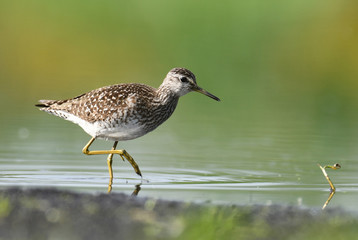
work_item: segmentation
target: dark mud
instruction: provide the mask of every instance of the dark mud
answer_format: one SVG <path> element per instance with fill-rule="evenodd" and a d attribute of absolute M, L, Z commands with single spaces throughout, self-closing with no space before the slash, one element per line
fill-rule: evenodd
<path fill-rule="evenodd" d="M 357 216 L 339 209 L 325 209 L 327 210 L 301 208 L 289 206 L 263 206 L 259 205 L 239 206 L 200 204 L 160 200 L 130 196 L 116 193 L 95 195 L 51 189 L 25 189 L 13 188 L 0 191 L 0 239 L 95 239 L 352 239 L 358 235 L 358 225 Z"/>

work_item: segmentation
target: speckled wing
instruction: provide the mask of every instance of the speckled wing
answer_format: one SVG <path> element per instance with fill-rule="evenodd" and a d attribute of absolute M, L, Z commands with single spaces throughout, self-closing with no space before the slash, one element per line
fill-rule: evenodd
<path fill-rule="evenodd" d="M 45 111 L 49 113 L 71 121 L 76 123 L 78 122 L 72 120 L 73 115 L 74 116 L 81 119 L 89 123 L 92 123 L 98 121 L 103 121 L 121 116 L 126 115 L 126 112 L 130 112 L 135 111 L 135 108 L 146 108 L 145 103 L 154 98 L 155 89 L 151 87 L 141 84 L 119 84 L 100 88 L 78 96 L 74 98 L 65 100 L 39 100 L 40 104 L 35 105 L 42 108 L 40 110 Z"/>

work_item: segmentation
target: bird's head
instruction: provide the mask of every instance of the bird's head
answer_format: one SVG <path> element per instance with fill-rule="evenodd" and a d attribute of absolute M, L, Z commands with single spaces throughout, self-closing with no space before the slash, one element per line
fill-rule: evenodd
<path fill-rule="evenodd" d="M 173 68 L 173 69 L 169 71 L 169 72 L 164 80 L 163 84 L 178 96 L 182 96 L 192 91 L 195 91 L 203 94 L 217 101 L 221 100 L 217 97 L 198 86 L 196 82 L 196 78 L 194 74 L 189 70 L 184 68 Z"/>

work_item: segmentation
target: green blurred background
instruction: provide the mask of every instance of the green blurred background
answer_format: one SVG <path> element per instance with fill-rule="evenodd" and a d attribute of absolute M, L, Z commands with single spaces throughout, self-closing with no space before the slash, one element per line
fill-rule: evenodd
<path fill-rule="evenodd" d="M 229 108 L 234 117 L 239 117 L 234 112 L 245 118 L 263 117 L 281 122 L 287 109 L 295 109 L 299 117 L 305 118 L 307 113 L 314 115 L 318 112 L 325 113 L 318 115 L 330 118 L 334 117 L 345 123 L 351 119 L 356 120 L 358 63 L 358 1 L 310 1 L 306 0 L 284 1 L 225 1 L 221 2 L 195 1 L 60 1 L 37 0 L 32 1 L 0 1 L 0 62 L 1 100 L 6 110 L 22 110 L 28 107 L 24 102 L 29 103 L 41 98 L 67 98 L 100 86 L 123 82 L 140 82 L 158 86 L 170 68 L 180 66 L 190 68 L 196 75 L 200 85 L 222 98 L 224 111 L 220 111 L 224 118 Z M 260 111 L 254 111 L 255 116 L 250 115 L 252 107 L 260 107 Z M 192 99 L 188 105 L 196 104 Z"/>
<path fill-rule="evenodd" d="M 251 173 L 233 172 L 226 182 L 263 182 L 326 183 L 315 163 L 330 164 L 339 161 L 350 173 L 334 173 L 339 184 L 349 183 L 357 192 L 356 161 L 358 154 L 358 116 L 357 112 L 358 100 L 358 1 L 311 1 L 307 0 L 257 1 L 97 1 L 93 0 L 81 1 L 26 0 L 8 1 L 0 0 L 0 61 L 1 153 L 5 162 L 23 158 L 28 160 L 59 158 L 79 159 L 87 165 L 95 162 L 80 155 L 80 150 L 89 138 L 77 127 L 41 113 L 34 106 L 38 99 L 59 99 L 70 98 L 98 87 L 124 82 L 139 82 L 157 87 L 172 67 L 185 67 L 195 72 L 199 85 L 223 100 L 219 103 L 194 92 L 182 98 L 174 116 L 161 130 L 125 145 L 135 158 L 142 160 L 143 171 L 153 178 L 158 166 L 180 166 L 185 169 L 224 170 L 213 173 L 219 179 L 231 171 L 243 169 Z M 65 165 L 75 163 L 69 160 L 59 163 Z M 103 170 L 103 177 L 107 173 L 102 160 Z M 58 155 L 44 155 L 52 153 L 55 148 Z M 23 154 L 17 154 L 19 144 Z M 46 168 L 41 162 L 37 168 Z"/>

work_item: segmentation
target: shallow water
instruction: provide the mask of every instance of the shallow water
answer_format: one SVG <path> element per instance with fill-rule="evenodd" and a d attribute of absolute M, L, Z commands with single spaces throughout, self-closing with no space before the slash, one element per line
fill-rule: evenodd
<path fill-rule="evenodd" d="M 114 173 L 113 191 L 131 194 L 140 185 L 139 196 L 189 201 L 242 204 L 279 204 L 312 207 L 322 207 L 329 195 L 329 185 L 316 164 L 326 165 L 338 162 L 343 166 L 340 170 L 326 170 L 338 190 L 327 207 L 340 207 L 351 210 L 357 210 L 358 184 L 357 166 L 355 162 L 357 140 L 353 137 L 345 138 L 343 129 L 333 136 L 320 134 L 306 122 L 297 125 L 294 120 L 278 126 L 270 121 L 264 121 L 256 123 L 235 120 L 235 118 L 220 119 L 215 117 L 207 120 L 206 109 L 189 118 L 185 115 L 185 102 L 183 107 L 166 123 L 153 132 L 139 139 L 120 143 L 134 158 L 142 171 L 143 179 L 137 176 L 128 162 L 123 162 L 119 156 L 114 157 L 113 167 Z M 77 125 L 35 110 L 25 117 L 15 114 L 2 119 L 0 144 L 0 187 L 20 186 L 25 187 L 50 187 L 95 193 L 107 191 L 108 175 L 106 156 L 85 156 L 80 151 L 90 138 Z M 92 149 L 110 149 L 112 142 L 98 140 L 93 144 Z M 221 120 L 225 124 L 218 124 Z"/>

